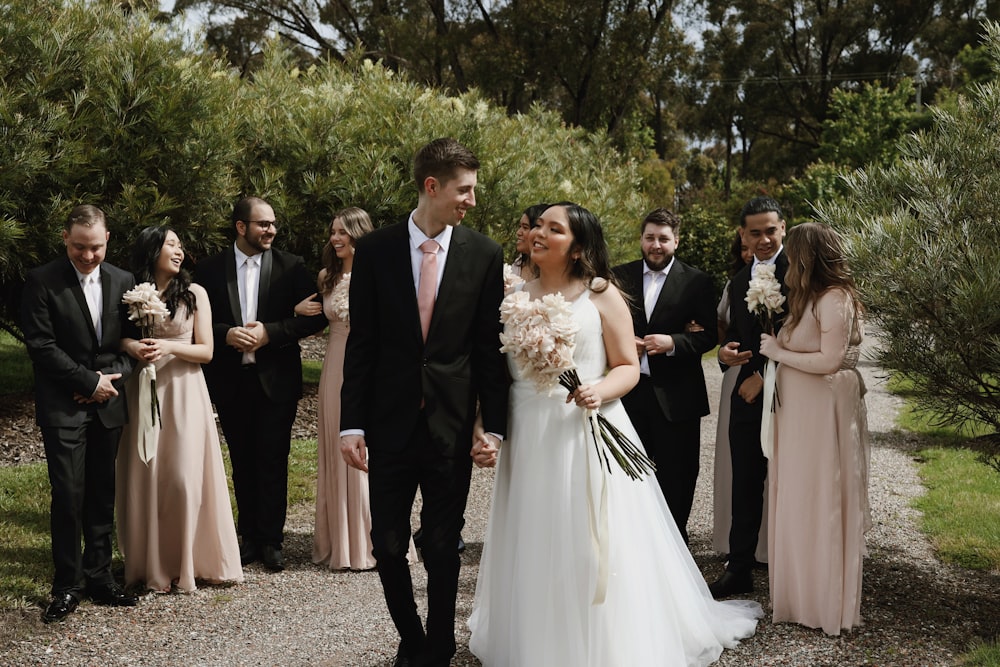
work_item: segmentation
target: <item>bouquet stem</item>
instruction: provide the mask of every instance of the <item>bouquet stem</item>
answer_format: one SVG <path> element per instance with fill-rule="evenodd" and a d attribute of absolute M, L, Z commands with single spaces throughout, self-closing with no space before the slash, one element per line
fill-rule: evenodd
<path fill-rule="evenodd" d="M 655 471 L 655 464 L 642 449 L 634 443 L 597 410 L 590 415 L 591 433 L 595 447 L 608 472 L 611 472 L 609 453 L 619 467 L 633 480 L 640 478 Z M 572 393 L 582 384 L 576 369 L 570 369 L 559 376 L 560 385 Z"/>

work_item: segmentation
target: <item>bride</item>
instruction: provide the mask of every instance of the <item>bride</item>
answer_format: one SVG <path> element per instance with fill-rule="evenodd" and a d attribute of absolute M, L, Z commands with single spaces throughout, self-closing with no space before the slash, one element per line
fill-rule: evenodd
<path fill-rule="evenodd" d="M 530 233 L 531 259 L 538 269 L 538 279 L 519 285 L 532 300 L 559 293 L 569 304 L 577 327 L 573 360 L 583 384 L 567 398 L 563 391 L 543 392 L 522 375 L 510 355 L 508 361 L 514 381 L 511 388 L 509 434 L 500 453 L 477 436 L 472 455 L 479 466 L 498 466 L 472 616 L 470 650 L 487 666 L 567 665 L 600 667 L 627 666 L 706 665 L 716 660 L 724 649 L 753 634 L 762 609 L 756 602 L 715 602 L 678 531 L 653 475 L 633 481 L 614 463 L 602 468 L 582 409 L 598 410 L 637 444 L 638 439 L 618 399 L 638 382 L 639 370 L 628 307 L 618 290 L 611 285 L 608 252 L 599 222 L 591 212 L 570 202 L 548 207 Z"/>

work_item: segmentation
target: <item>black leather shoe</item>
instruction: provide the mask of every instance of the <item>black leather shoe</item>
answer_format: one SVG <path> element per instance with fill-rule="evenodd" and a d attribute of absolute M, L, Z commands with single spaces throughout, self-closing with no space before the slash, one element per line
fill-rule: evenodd
<path fill-rule="evenodd" d="M 88 589 L 88 595 L 95 604 L 109 606 L 135 606 L 138 602 L 138 596 L 126 593 L 124 589 L 115 583 L 112 583 Z"/>
<path fill-rule="evenodd" d="M 731 596 L 736 594 L 753 593 L 753 580 L 751 572 L 735 573 L 727 570 L 719 579 L 709 585 L 709 589 L 713 597 L 717 599 Z"/>
<path fill-rule="evenodd" d="M 260 551 L 256 545 L 251 542 L 244 541 L 240 548 L 241 565 L 245 567 L 260 559 Z"/>
<path fill-rule="evenodd" d="M 397 653 L 391 667 L 412 667 L 416 665 L 416 662 L 410 659 L 410 658 L 404 651 L 402 643 L 398 647 Z"/>
<path fill-rule="evenodd" d="M 418 549 L 422 549 L 423 539 L 422 528 L 419 528 L 413 535 L 414 546 Z M 466 545 L 460 533 L 458 541 L 457 550 L 460 554 L 466 550 Z"/>
<path fill-rule="evenodd" d="M 63 593 L 55 596 L 42 615 L 42 619 L 44 623 L 61 622 L 78 607 L 79 602 L 71 593 Z"/>
<path fill-rule="evenodd" d="M 285 567 L 281 548 L 273 545 L 264 545 L 261 550 L 261 559 L 265 567 L 272 571 L 277 572 L 282 571 Z"/>

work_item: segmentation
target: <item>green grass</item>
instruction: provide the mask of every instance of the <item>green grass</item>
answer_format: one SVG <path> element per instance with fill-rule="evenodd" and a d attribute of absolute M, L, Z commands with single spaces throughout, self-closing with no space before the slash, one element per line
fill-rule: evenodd
<path fill-rule="evenodd" d="M 45 463 L 0 468 L 0 545 L 0 611 L 20 608 L 47 601 L 52 577 L 49 518 L 50 489 Z M 317 465 L 315 440 L 293 440 L 289 463 L 288 498 L 289 508 L 304 506 L 311 510 L 315 503 Z M 235 500 L 232 495 L 231 470 L 227 446 L 223 445 L 222 450 L 235 517 Z M 117 568 L 121 563 L 120 554 L 116 551 L 115 559 Z"/>
<path fill-rule="evenodd" d="M 979 641 L 971 647 L 969 652 L 962 655 L 959 664 L 963 667 L 1000 667 L 1000 640 L 995 640 L 988 642 Z"/>
<path fill-rule="evenodd" d="M 322 367 L 322 360 L 311 360 L 305 359 L 302 361 L 303 373 L 303 382 L 307 384 L 318 384 L 320 380 L 320 376 Z"/>
<path fill-rule="evenodd" d="M 1000 569 L 1000 474 L 977 460 L 977 454 L 969 450 L 933 447 L 921 451 L 922 464 L 918 472 L 928 492 L 914 500 L 914 505 L 923 513 L 922 528 L 929 535 L 938 555 L 943 561 L 971 569 L 987 570 Z"/>
<path fill-rule="evenodd" d="M 25 346 L 6 331 L 0 331 L 0 395 L 20 393 L 30 391 L 33 387 L 33 374 L 30 361 Z"/>
<path fill-rule="evenodd" d="M 46 466 L 42 463 L 27 466 L 0 467 L 0 530 L 0 608 L 7 609 L 22 607 L 47 598 L 52 576 L 50 548 L 49 513 L 50 494 Z"/>

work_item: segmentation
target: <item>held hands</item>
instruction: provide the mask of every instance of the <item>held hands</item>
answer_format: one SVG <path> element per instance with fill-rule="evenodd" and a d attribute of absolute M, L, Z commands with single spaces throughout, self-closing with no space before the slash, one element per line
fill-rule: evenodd
<path fill-rule="evenodd" d="M 346 463 L 352 467 L 367 473 L 368 469 L 366 451 L 366 445 L 364 436 L 358 435 L 346 435 L 341 438 L 340 445 L 341 454 Z"/>
<path fill-rule="evenodd" d="M 748 363 L 753 354 L 752 351 L 739 352 L 740 344 L 734 340 L 719 348 L 718 357 L 720 362 L 728 366 L 739 366 Z"/>
<path fill-rule="evenodd" d="M 741 383 L 738 392 L 745 402 L 749 404 L 753 404 L 762 391 L 763 387 L 763 379 L 760 374 L 755 372 Z"/>
<path fill-rule="evenodd" d="M 153 338 L 145 338 L 137 341 L 133 347 L 134 352 L 133 356 L 139 360 L 149 363 L 153 363 L 160 359 L 164 356 L 171 353 L 170 350 L 172 346 L 172 342 Z"/>
<path fill-rule="evenodd" d="M 473 431 L 473 443 L 470 455 L 477 467 L 493 467 L 496 465 L 500 444 L 496 437 L 486 433 L 483 426 L 481 414 L 477 414 Z"/>
<path fill-rule="evenodd" d="M 90 397 L 85 397 L 79 394 L 74 393 L 74 400 L 78 403 L 82 404 L 97 403 L 102 403 L 113 397 L 118 396 L 119 393 L 112 383 L 122 377 L 122 373 L 106 374 L 97 371 L 99 378 L 98 386 Z"/>
<path fill-rule="evenodd" d="M 314 316 L 323 312 L 323 304 L 314 300 L 317 297 L 318 293 L 313 293 L 313 294 L 305 298 L 294 307 L 295 314 L 299 316 Z"/>
<path fill-rule="evenodd" d="M 254 352 L 264 346 L 269 342 L 269 337 L 263 323 L 256 321 L 246 323 L 246 326 L 236 326 L 229 329 L 226 335 L 226 343 L 241 352 Z"/>
<path fill-rule="evenodd" d="M 598 410 L 602 404 L 602 398 L 593 385 L 583 384 L 567 396 L 566 403 L 575 402 L 578 407 L 589 410 Z"/>

